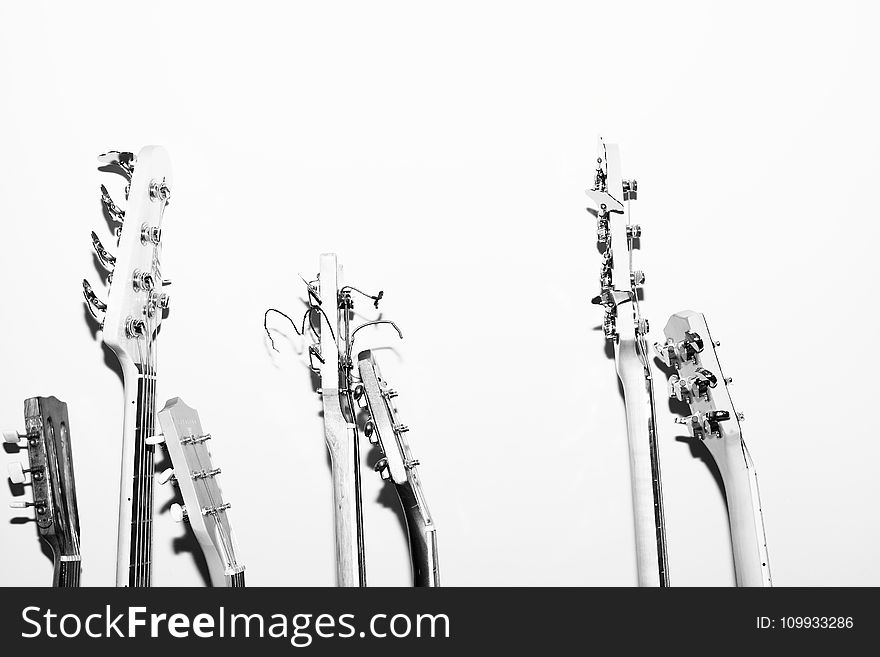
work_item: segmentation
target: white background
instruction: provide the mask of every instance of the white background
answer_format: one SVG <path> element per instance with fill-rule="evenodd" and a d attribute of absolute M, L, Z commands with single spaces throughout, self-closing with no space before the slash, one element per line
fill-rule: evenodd
<path fill-rule="evenodd" d="M 199 410 L 213 449 L 251 585 L 333 585 L 332 506 L 319 406 L 295 339 L 270 352 L 260 322 L 268 305 L 301 313 L 302 275 L 315 275 L 320 252 L 337 251 L 350 283 L 385 293 L 384 310 L 406 333 L 398 345 L 385 330 L 365 337 L 358 347 L 393 345 L 380 356 L 410 433 L 437 526 L 444 585 L 632 585 L 635 581 L 626 437 L 613 360 L 606 358 L 600 310 L 588 301 L 599 289 L 594 219 L 585 212 L 598 134 L 621 144 L 624 176 L 640 181 L 633 217 L 644 229 L 637 265 L 647 273 L 645 308 L 657 340 L 670 313 L 687 308 L 703 311 L 717 339 L 760 478 L 773 578 L 777 585 L 879 585 L 878 463 L 875 302 L 878 162 L 876 9 L 869 3 L 735 3 L 713 10 L 705 3 L 249 3 L 5 3 L 0 11 L 0 184 L 2 321 L 0 419 L 22 429 L 22 399 L 52 393 L 69 403 L 81 517 L 84 586 L 113 584 L 123 389 L 85 320 L 80 279 L 97 280 L 88 231 L 112 240 L 99 208 L 98 185 L 106 181 L 121 201 L 120 179 L 96 170 L 98 152 L 160 143 L 170 151 L 176 181 L 164 224 L 164 272 L 172 281 L 172 309 L 161 336 L 159 399 L 179 395 Z M 671 576 L 674 585 L 732 585 L 730 547 L 721 492 L 662 400 L 659 409 Z M 405 537 L 393 509 L 377 501 L 381 488 L 365 457 L 364 490 L 369 583 L 408 584 Z M 14 524 L 0 521 L 1 584 L 45 585 L 52 575 L 32 524 Z M 181 527 L 164 510 L 156 515 L 154 584 L 203 584 Z M 156 508 L 166 508 L 170 491 L 160 489 Z"/>

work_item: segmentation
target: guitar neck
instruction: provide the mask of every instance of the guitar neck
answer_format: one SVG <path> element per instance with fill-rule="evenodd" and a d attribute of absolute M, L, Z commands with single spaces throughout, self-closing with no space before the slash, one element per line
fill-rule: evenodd
<path fill-rule="evenodd" d="M 436 529 L 424 500 L 418 476 L 413 469 L 406 483 L 395 485 L 406 520 L 410 549 L 414 587 L 440 587 L 439 572 L 439 563 L 437 547 Z"/>
<path fill-rule="evenodd" d="M 623 387 L 630 459 L 638 576 L 639 586 L 669 586 L 665 522 L 663 506 L 659 453 L 656 430 L 653 379 L 647 359 L 645 345 L 639 343 L 638 339 L 620 337 L 615 351 L 618 375 Z"/>
<path fill-rule="evenodd" d="M 724 485 L 728 512 L 736 581 L 738 587 L 768 587 L 772 586 L 767 545 L 756 470 L 743 440 L 730 441 L 724 460 L 716 458 Z"/>
<path fill-rule="evenodd" d="M 239 572 L 232 575 L 226 576 L 227 587 L 234 588 L 245 588 L 245 575 L 243 570 Z"/>
<path fill-rule="evenodd" d="M 81 561 L 79 556 L 59 556 L 55 558 L 53 577 L 53 587 L 68 588 L 80 588 Z"/>
<path fill-rule="evenodd" d="M 117 556 L 117 586 L 146 587 L 151 586 L 153 527 L 154 446 L 146 444 L 145 439 L 155 434 L 156 405 L 155 400 L 155 371 L 148 373 L 137 373 L 136 386 L 129 384 L 130 378 L 126 377 L 126 399 L 121 478 Z"/>
<path fill-rule="evenodd" d="M 341 396 L 338 389 L 325 389 L 322 393 L 324 412 L 325 437 L 331 458 L 334 504 L 337 585 L 341 587 L 353 587 L 366 586 L 361 503 L 361 491 L 359 466 L 360 462 L 356 431 L 351 428 L 341 409 Z"/>

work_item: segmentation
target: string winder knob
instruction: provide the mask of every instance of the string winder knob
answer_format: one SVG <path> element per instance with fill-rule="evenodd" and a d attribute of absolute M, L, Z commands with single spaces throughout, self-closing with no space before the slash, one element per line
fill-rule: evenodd
<path fill-rule="evenodd" d="M 387 458 L 382 458 L 374 465 L 374 470 L 379 473 L 381 478 L 384 480 L 388 480 L 391 476 L 390 469 L 388 465 Z"/>
<path fill-rule="evenodd" d="M 8 463 L 8 474 L 10 481 L 14 484 L 20 485 L 25 483 L 25 473 L 31 470 L 23 469 L 19 462 Z"/>
<path fill-rule="evenodd" d="M 372 420 L 368 420 L 364 426 L 364 433 L 367 438 L 371 444 L 378 444 L 378 437 L 375 433 L 375 425 Z"/>
<path fill-rule="evenodd" d="M 21 434 L 16 430 L 3 430 L 2 433 L 4 442 L 18 444 L 21 440 L 21 439 L 26 437 L 25 435 Z"/>
<path fill-rule="evenodd" d="M 173 468 L 167 468 L 162 472 L 158 475 L 157 480 L 160 485 L 165 485 L 168 481 L 172 481 L 176 480 L 175 473 Z"/>
<path fill-rule="evenodd" d="M 181 505 L 177 503 L 173 503 L 170 508 L 169 511 L 172 518 L 175 522 L 183 522 L 188 520 L 188 513 L 185 506 Z"/>

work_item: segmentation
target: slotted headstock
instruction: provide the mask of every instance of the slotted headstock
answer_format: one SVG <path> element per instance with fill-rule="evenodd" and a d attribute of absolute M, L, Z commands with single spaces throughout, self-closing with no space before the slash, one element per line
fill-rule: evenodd
<path fill-rule="evenodd" d="M 175 520 L 188 522 L 202 547 L 211 572 L 211 577 L 215 586 L 230 584 L 227 579 L 244 573 L 244 565 L 238 561 L 237 546 L 228 515 L 230 504 L 224 501 L 217 477 L 222 471 L 213 465 L 207 443 L 211 438 L 210 434 L 203 432 L 198 413 L 179 398 L 173 398 L 167 402 L 164 408 L 158 414 L 162 435 L 152 442 L 164 442 L 174 468 L 159 475 L 161 483 L 176 482 L 183 498 L 184 506 L 175 505 L 171 510 Z"/>
<path fill-rule="evenodd" d="M 80 561 L 80 534 L 67 405 L 54 397 L 33 397 L 24 401 L 25 433 L 4 432 L 4 439 L 27 449 L 28 467 L 23 469 L 18 461 L 9 465 L 9 477 L 13 484 L 24 484 L 32 486 L 33 502 L 12 502 L 12 508 L 34 508 L 38 533 L 52 548 L 56 561 Z"/>
<path fill-rule="evenodd" d="M 704 315 L 691 311 L 682 311 L 671 316 L 665 328 L 666 342 L 655 344 L 655 349 L 662 362 L 676 371 L 669 377 L 669 396 L 688 405 L 691 414 L 675 421 L 687 425 L 693 437 L 701 439 L 711 448 L 717 440 L 734 439 L 738 445 L 741 438 L 740 422 L 743 416 L 735 411 L 728 387 L 732 380 L 724 377 L 715 347 L 721 344 L 712 339 Z"/>
<path fill-rule="evenodd" d="M 145 346 L 155 340 L 164 310 L 168 308 L 169 298 L 162 288 L 170 283 L 162 279 L 160 256 L 161 250 L 161 225 L 165 208 L 170 199 L 172 182 L 170 163 L 166 150 L 158 146 L 146 146 L 137 154 L 112 151 L 98 157 L 105 170 L 118 173 L 127 180 L 124 202 L 114 201 L 106 187 L 101 185 L 101 198 L 104 211 L 111 223 L 118 224 L 115 233 L 117 240 L 115 256 L 96 232 L 92 232 L 92 244 L 99 263 L 108 270 L 109 294 L 106 302 L 102 301 L 87 280 L 83 280 L 83 291 L 88 309 L 101 325 L 104 342 L 113 349 L 121 361 L 142 365 L 148 358 Z"/>
<path fill-rule="evenodd" d="M 364 350 L 358 356 L 358 365 L 361 383 L 355 390 L 354 395 L 360 406 L 367 409 L 369 413 L 364 432 L 371 443 L 378 445 L 384 456 L 375 467 L 383 479 L 392 481 L 397 484 L 405 484 L 413 475 L 413 471 L 419 463 L 413 457 L 406 435 L 409 430 L 407 426 L 400 422 L 394 400 L 397 396 L 397 392 L 390 388 L 381 375 L 378 365 L 371 350 Z"/>
<path fill-rule="evenodd" d="M 414 459 L 407 439 L 408 427 L 400 422 L 394 400 L 397 396 L 382 377 L 373 354 L 369 349 L 358 354 L 358 368 L 361 381 L 355 389 L 353 396 L 360 406 L 367 409 L 369 416 L 365 424 L 364 431 L 370 442 L 379 446 L 384 456 L 376 463 L 375 468 L 383 479 L 394 484 L 406 521 L 410 547 L 414 586 L 440 586 L 439 563 L 437 548 L 436 526 L 428 508 L 417 470 L 418 461 Z"/>

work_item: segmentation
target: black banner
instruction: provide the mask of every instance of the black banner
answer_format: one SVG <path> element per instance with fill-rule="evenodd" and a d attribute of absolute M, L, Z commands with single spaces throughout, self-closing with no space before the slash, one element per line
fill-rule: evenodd
<path fill-rule="evenodd" d="M 6 588 L 0 596 L 0 638 L 6 655 L 14 649 L 75 647 L 91 654 L 118 654 L 142 647 L 177 652 L 215 648 L 220 640 L 245 650 L 252 645 L 259 655 L 296 653 L 333 654 L 355 649 L 382 650 L 390 654 L 439 655 L 460 648 L 485 648 L 490 651 L 580 651 L 601 653 L 639 648 L 679 652 L 712 652 L 740 645 L 751 650 L 762 647 L 854 648 L 878 633 L 876 589 L 643 589 L 547 588 L 340 589 L 288 588 L 212 589 L 54 589 Z"/>

